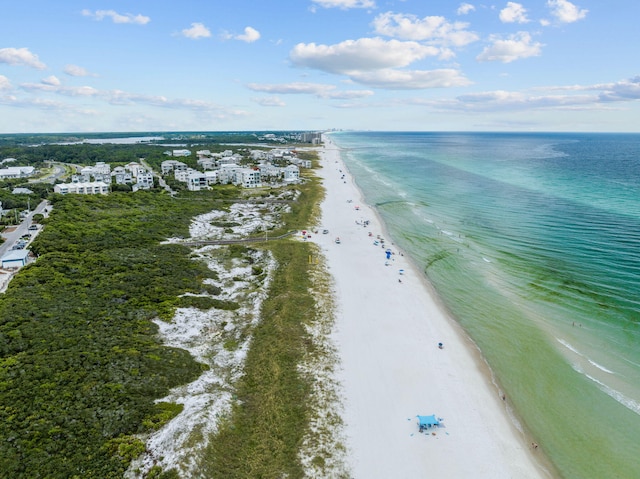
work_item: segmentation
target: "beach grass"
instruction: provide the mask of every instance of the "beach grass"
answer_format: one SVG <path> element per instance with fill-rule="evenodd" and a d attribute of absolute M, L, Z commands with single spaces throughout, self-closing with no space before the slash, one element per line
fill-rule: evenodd
<path fill-rule="evenodd" d="M 320 316 L 314 292 L 314 286 L 309 257 L 316 253 L 313 244 L 289 239 L 268 242 L 262 246 L 270 251 L 277 263 L 270 285 L 268 295 L 262 306 L 260 322 L 255 328 L 246 360 L 243 375 L 236 388 L 236 398 L 231 410 L 220 422 L 217 434 L 211 440 L 201 464 L 201 471 L 205 477 L 243 478 L 250 477 L 304 477 L 304 471 L 300 459 L 300 454 L 312 415 L 312 399 L 313 379 L 299 370 L 308 355 L 321 354 L 321 350 L 316 348 L 307 326 Z M 286 230 L 304 229 L 317 222 L 323 190 L 317 178 L 308 174 L 304 184 L 296 187 L 300 193 L 284 218 Z"/>

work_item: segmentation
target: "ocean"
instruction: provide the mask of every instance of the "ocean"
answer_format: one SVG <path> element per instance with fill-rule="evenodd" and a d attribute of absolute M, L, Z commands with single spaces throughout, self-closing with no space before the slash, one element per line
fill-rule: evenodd
<path fill-rule="evenodd" d="M 563 477 L 581 479 L 640 478 L 640 134 L 367 132 L 331 132 L 331 138 L 342 150 L 343 158 L 368 203 L 376 208 L 393 240 L 421 268 L 446 307 L 479 347 L 514 413 L 513 422 L 532 437 Z"/>

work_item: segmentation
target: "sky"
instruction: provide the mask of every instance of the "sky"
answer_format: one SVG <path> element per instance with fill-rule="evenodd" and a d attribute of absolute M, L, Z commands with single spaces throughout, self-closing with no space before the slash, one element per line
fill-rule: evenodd
<path fill-rule="evenodd" d="M 391 131 L 541 131 L 640 132 L 640 3 L 636 0 L 534 0 L 489 2 L 432 0 L 237 0 L 130 1 L 22 0 L 0 2 L 0 133 L 81 132 L 325 130 L 332 129 Z"/>

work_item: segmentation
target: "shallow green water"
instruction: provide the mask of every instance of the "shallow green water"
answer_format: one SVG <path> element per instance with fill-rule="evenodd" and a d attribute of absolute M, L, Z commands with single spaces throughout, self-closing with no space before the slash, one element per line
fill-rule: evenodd
<path fill-rule="evenodd" d="M 451 312 L 479 346 L 516 410 L 521 425 L 529 431 L 566 478 L 640 478 L 640 299 L 640 135 L 423 133 L 336 133 L 331 138 L 344 149 L 343 158 L 369 203 L 377 208 L 395 242 L 407 252 L 424 271 Z"/>

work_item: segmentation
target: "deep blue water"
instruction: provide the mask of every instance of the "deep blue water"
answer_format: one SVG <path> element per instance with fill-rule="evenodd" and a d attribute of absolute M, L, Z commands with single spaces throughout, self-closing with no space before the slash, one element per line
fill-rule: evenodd
<path fill-rule="evenodd" d="M 564 478 L 640 477 L 640 321 L 640 134 L 559 134 L 380 132 L 332 132 L 331 139 L 343 149 L 343 157 L 368 203 L 377 208 L 395 242 L 420 266 L 450 311 L 480 347 L 517 414 L 519 425 L 537 441 Z"/>

